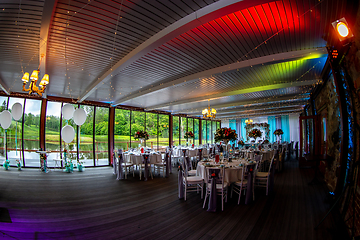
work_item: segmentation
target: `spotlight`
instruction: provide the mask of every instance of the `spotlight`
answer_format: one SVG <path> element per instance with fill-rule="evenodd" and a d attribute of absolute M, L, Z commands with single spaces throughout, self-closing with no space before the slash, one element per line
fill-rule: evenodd
<path fill-rule="evenodd" d="M 332 25 L 336 32 L 340 41 L 343 41 L 351 38 L 354 36 L 351 31 L 345 18 L 342 18 L 340 19 L 333 22 L 332 21 Z"/>

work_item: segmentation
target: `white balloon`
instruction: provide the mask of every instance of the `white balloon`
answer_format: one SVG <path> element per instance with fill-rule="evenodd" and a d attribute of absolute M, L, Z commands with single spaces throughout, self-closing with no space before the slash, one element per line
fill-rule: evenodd
<path fill-rule="evenodd" d="M 62 139 L 67 143 L 68 143 L 72 142 L 75 136 L 75 132 L 73 127 L 69 125 L 67 125 L 63 127 L 61 132 L 62 136 Z"/>
<path fill-rule="evenodd" d="M 80 108 L 79 108 L 75 110 L 73 115 L 74 121 L 78 126 L 83 125 L 86 120 L 87 115 L 84 109 Z"/>
<path fill-rule="evenodd" d="M 12 121 L 12 117 L 10 112 L 7 110 L 5 110 L 1 113 L 0 118 L 0 123 L 2 128 L 4 129 L 8 129 L 10 126 Z"/>
<path fill-rule="evenodd" d="M 17 102 L 18 103 L 13 104 L 11 113 L 14 120 L 16 121 L 20 119 L 22 117 L 23 109 L 21 104 Z"/>
<path fill-rule="evenodd" d="M 74 106 L 70 104 L 65 104 L 62 108 L 62 114 L 64 119 L 67 120 L 71 119 L 73 117 L 74 111 Z"/>

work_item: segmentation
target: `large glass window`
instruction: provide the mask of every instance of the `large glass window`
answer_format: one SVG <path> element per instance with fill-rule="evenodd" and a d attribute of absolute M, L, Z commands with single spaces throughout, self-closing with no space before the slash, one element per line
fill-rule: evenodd
<path fill-rule="evenodd" d="M 85 122 L 81 127 L 80 125 L 80 130 L 79 139 L 80 137 L 79 146 L 79 158 L 83 163 L 84 161 L 84 166 L 94 166 L 94 133 L 93 129 L 94 117 L 94 111 L 95 107 L 93 106 L 81 105 L 80 108 L 84 109 L 87 115 L 87 117 Z"/>
<path fill-rule="evenodd" d="M 212 143 L 215 143 L 214 138 L 214 136 L 216 132 L 217 126 L 215 125 L 217 125 L 215 121 L 212 121 L 212 131 L 211 135 Z"/>
<path fill-rule="evenodd" d="M 159 151 L 165 151 L 166 147 L 169 146 L 169 115 L 159 114 L 159 133 L 158 131 L 159 139 Z"/>
<path fill-rule="evenodd" d="M 173 116 L 173 141 L 172 145 L 175 146 L 176 146 L 180 144 L 179 141 L 180 132 L 179 123 L 179 117 L 177 116 Z"/>
<path fill-rule="evenodd" d="M 202 144 L 206 144 L 207 142 L 207 127 L 206 120 L 201 120 L 202 122 L 202 131 L 201 129 L 202 133 Z"/>
<path fill-rule="evenodd" d="M 155 150 L 157 147 L 158 146 L 157 139 L 158 132 L 157 131 L 157 126 L 158 118 L 157 120 L 158 115 L 155 113 L 146 113 L 146 130 L 149 135 L 149 139 L 145 141 L 147 147 L 150 147 Z"/>
<path fill-rule="evenodd" d="M 128 149 L 130 145 L 130 110 L 119 109 L 115 109 L 115 114 L 114 135 L 114 149 L 121 149 L 128 150 Z"/>
<path fill-rule="evenodd" d="M 59 159 L 61 158 L 60 151 L 60 119 L 61 109 L 62 103 L 58 102 L 52 102 L 48 101 L 47 104 L 46 114 L 45 135 L 45 147 L 47 151 L 51 151 L 52 152 L 48 155 L 48 159 Z M 48 164 L 54 164 L 50 160 Z"/>
<path fill-rule="evenodd" d="M 206 121 L 207 123 L 207 143 L 212 143 L 211 134 L 212 133 L 211 128 L 211 121 Z"/>
<path fill-rule="evenodd" d="M 12 117 L 12 121 L 10 127 L 6 130 L 7 152 L 7 157 L 10 161 L 10 165 L 16 165 L 16 159 L 23 159 L 21 155 L 22 145 L 22 138 L 21 134 L 22 130 L 21 131 L 22 125 L 22 117 L 16 122 Z M 10 97 L 8 101 L 9 101 L 8 105 L 8 109 L 11 113 L 12 107 L 15 103 L 20 103 L 24 107 L 24 99 L 18 98 Z M 33 139 L 36 140 L 37 138 L 37 144 L 39 139 L 39 128 L 28 121 L 28 123 L 32 125 L 27 129 L 34 134 Z M 39 166 L 39 156 L 34 152 L 33 156 L 26 155 L 27 158 L 32 159 L 38 159 L 37 163 Z M 37 123 L 35 115 L 31 115 L 31 120 Z M 39 144 L 38 143 L 34 149 L 39 150 Z M 26 134 L 25 138 L 26 137 L 30 137 L 32 135 Z M 39 116 L 40 115 L 38 112 L 34 112 Z"/>
<path fill-rule="evenodd" d="M 24 123 L 23 136 L 24 152 L 25 166 L 36 167 L 40 167 L 40 156 L 36 152 L 40 147 L 40 143 L 39 139 L 40 133 L 40 124 L 41 104 L 41 100 L 26 99 L 25 104 Z M 53 168 L 53 161 L 48 161 L 48 166 Z M 20 140 L 18 132 L 18 146 L 19 144 Z M 19 120 L 20 125 L 22 120 Z"/>
<path fill-rule="evenodd" d="M 184 136 L 184 135 L 187 130 L 187 118 L 185 117 L 181 117 L 180 128 L 181 140 L 180 144 L 182 145 L 186 145 L 186 141 L 187 142 Z"/>
<path fill-rule="evenodd" d="M 0 128 L 0 158 L 1 164 L 2 164 L 6 157 L 5 156 L 5 152 L 4 137 L 5 130 L 1 127 Z M 7 109 L 7 107 L 8 97 L 4 97 L 0 96 L 0 112 L 1 112 Z"/>
<path fill-rule="evenodd" d="M 135 132 L 142 130 L 144 131 L 145 129 L 145 114 L 144 112 L 136 111 L 132 111 L 131 122 L 131 147 L 134 148 L 138 147 L 139 144 L 145 145 L 145 143 L 141 143 L 141 141 L 139 140 L 135 140 L 134 137 Z"/>
<path fill-rule="evenodd" d="M 188 131 L 190 131 L 194 133 L 193 122 L 193 118 L 187 118 L 188 123 L 187 130 Z M 192 139 L 189 139 L 189 145 L 192 146 L 190 145 L 194 144 L 194 138 L 190 138 Z"/>
<path fill-rule="evenodd" d="M 62 122 L 61 129 L 63 128 L 67 125 L 69 125 L 73 127 L 75 132 L 75 136 L 73 140 L 69 143 L 67 143 L 64 141 L 63 140 L 63 135 L 61 141 L 61 148 L 64 149 L 62 150 L 67 149 L 68 154 L 67 155 L 68 158 L 72 160 L 77 160 L 77 126 L 74 121 L 73 118 L 71 118 L 67 120 L 62 117 Z M 74 109 L 75 109 L 79 106 L 76 104 L 70 104 L 73 105 Z M 62 107 L 66 105 L 71 103 L 63 103 L 63 105 Z"/>
<path fill-rule="evenodd" d="M 193 144 L 198 145 L 199 145 L 199 119 L 195 119 L 193 120 L 194 122 L 194 139 L 195 143 Z"/>
<path fill-rule="evenodd" d="M 109 164 L 108 145 L 108 136 L 109 122 L 108 124 L 109 118 L 109 108 L 100 107 L 96 107 L 95 116 L 95 161 L 95 166 L 100 166 L 107 165 Z"/>

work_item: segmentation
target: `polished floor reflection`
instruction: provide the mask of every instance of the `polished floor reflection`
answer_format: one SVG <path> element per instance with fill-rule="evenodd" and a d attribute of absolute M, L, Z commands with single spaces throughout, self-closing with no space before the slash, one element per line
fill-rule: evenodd
<path fill-rule="evenodd" d="M 0 231 L 0 235 L 6 239 L 197 239 L 340 239 L 346 239 L 346 235 L 335 221 L 332 213 L 316 231 L 314 228 L 326 213 L 330 206 L 324 202 L 326 195 L 326 186 L 322 184 L 307 186 L 313 175 L 312 169 L 299 169 L 296 161 L 286 162 L 285 171 L 276 174 L 274 193 L 266 198 L 264 189 L 256 191 L 256 201 L 250 205 L 245 205 L 243 201 L 237 206 L 237 198 L 229 199 L 222 212 L 210 213 L 203 209 L 200 194 L 190 193 L 186 202 L 177 198 L 177 173 L 175 169 L 169 178 L 156 177 L 146 182 L 139 180 L 138 176 L 130 176 L 128 180 L 116 181 L 110 167 L 88 169 L 84 172 L 65 173 L 58 171 L 43 173 L 36 169 L 26 169 L 20 172 L 13 168 L 8 171 L 0 170 Z"/>

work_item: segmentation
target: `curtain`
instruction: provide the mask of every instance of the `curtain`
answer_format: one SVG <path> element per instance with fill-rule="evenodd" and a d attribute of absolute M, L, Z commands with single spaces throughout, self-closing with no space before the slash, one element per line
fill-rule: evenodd
<path fill-rule="evenodd" d="M 300 136 L 299 119 L 299 118 L 298 114 L 291 114 L 290 116 L 289 114 L 289 119 L 290 137 L 290 142 L 293 141 L 294 141 L 295 144 L 298 140 L 299 142 Z"/>
<path fill-rule="evenodd" d="M 269 116 L 268 118 L 268 122 L 269 126 L 270 134 L 269 133 L 270 137 L 269 140 L 271 143 L 276 141 L 276 138 L 274 134 L 273 134 L 276 129 L 276 121 L 275 116 Z"/>
<path fill-rule="evenodd" d="M 236 131 L 236 119 L 230 119 L 229 122 L 229 128 L 231 128 L 231 129 Z M 236 143 L 238 141 L 232 142 L 234 141 L 230 141 L 230 144 Z"/>
<path fill-rule="evenodd" d="M 247 118 L 243 119 L 241 119 L 241 137 L 244 142 L 246 141 L 246 131 L 245 127 L 246 125 L 245 120 L 247 120 Z"/>
<path fill-rule="evenodd" d="M 282 136 L 282 142 L 290 142 L 290 134 L 289 119 L 289 115 L 282 115 L 281 118 L 281 126 L 284 133 Z"/>
<path fill-rule="evenodd" d="M 281 116 L 277 116 L 275 117 L 276 121 L 276 129 L 282 129 L 281 120 Z"/>

